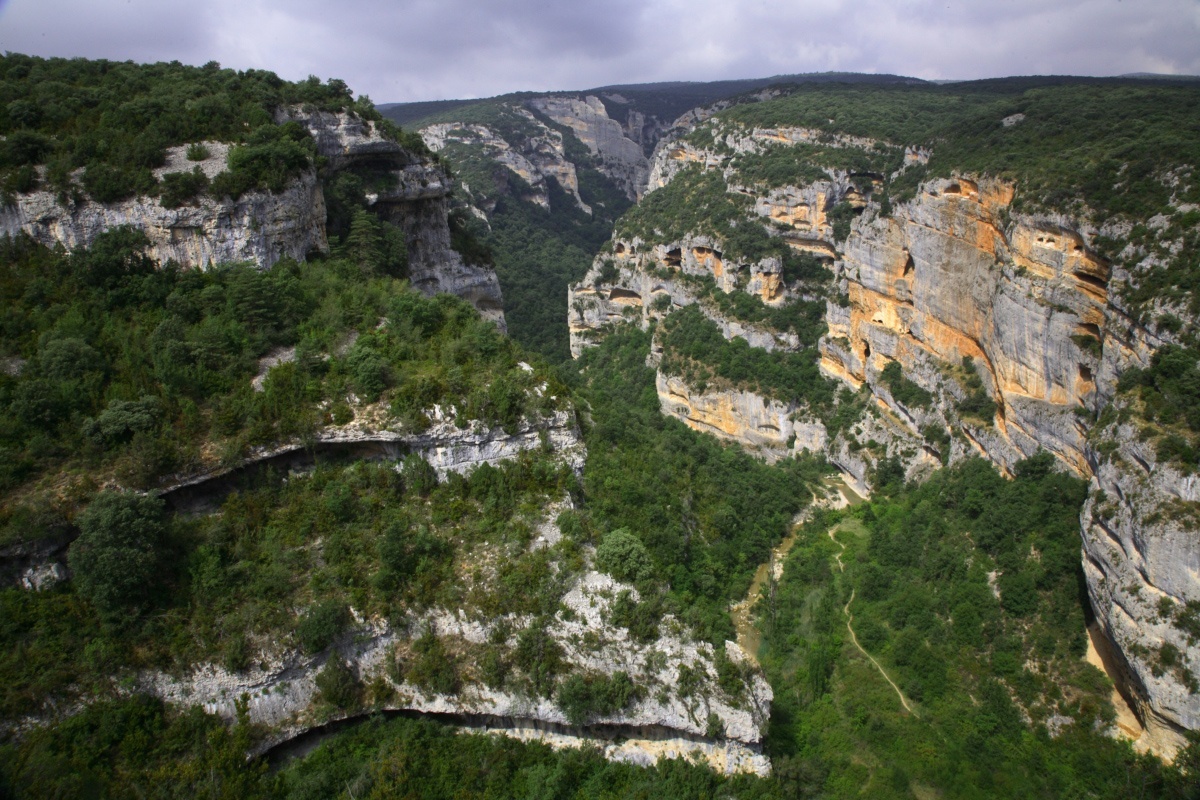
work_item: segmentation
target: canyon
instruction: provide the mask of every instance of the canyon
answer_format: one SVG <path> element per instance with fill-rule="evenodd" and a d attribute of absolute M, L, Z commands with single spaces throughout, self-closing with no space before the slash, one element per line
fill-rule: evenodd
<path fill-rule="evenodd" d="M 692 389 L 679 376 L 657 373 L 662 412 L 772 460 L 803 449 L 824 453 L 858 492 L 870 491 L 872 466 L 895 456 L 911 481 L 964 458 L 980 455 L 1010 475 L 1018 461 L 1045 449 L 1056 457 L 1059 468 L 1091 481 L 1090 497 L 1081 516 L 1082 559 L 1098 627 L 1118 655 L 1114 680 L 1133 701 L 1145 731 L 1136 745 L 1171 758 L 1200 721 L 1200 706 L 1187 669 L 1200 668 L 1200 649 L 1189 634 L 1157 616 L 1156 607 L 1183 609 L 1196 595 L 1200 544 L 1193 532 L 1195 479 L 1157 460 L 1129 425 L 1102 428 L 1095 422 L 1117 395 L 1120 375 L 1149 365 L 1153 352 L 1175 341 L 1170 334 L 1141 323 L 1123 301 L 1123 289 L 1137 278 L 1099 253 L 1097 242 L 1124 232 L 1064 214 L 1013 212 L 1018 185 L 981 174 L 961 174 L 921 181 L 913 198 L 881 210 L 878 175 L 859 178 L 832 169 L 824 180 L 767 188 L 749 186 L 734 163 L 738 155 L 815 143 L 849 153 L 902 146 L 804 129 L 751 128 L 709 123 L 716 146 L 700 147 L 683 138 L 658 144 L 646 194 L 662 191 L 685 170 L 722 171 L 728 192 L 750 195 L 749 219 L 760 219 L 794 252 L 818 256 L 832 271 L 833 296 L 826 301 L 826 333 L 818 343 L 820 372 L 853 392 L 868 391 L 866 407 L 854 426 L 831 436 L 812 409 L 738 386 Z M 669 242 L 622 236 L 619 225 L 610 250 L 598 256 L 590 273 L 568 290 L 571 353 L 577 357 L 621 321 L 656 327 L 677 308 L 698 304 L 726 339 L 738 338 L 763 351 L 797 352 L 803 347 L 785 332 L 737 320 L 696 291 L 694 277 L 710 278 L 718 291 L 749 293 L 770 308 L 802 298 L 809 289 L 785 284 L 780 258 L 747 259 L 725 255 L 720 241 L 702 229 Z M 922 402 L 900 401 L 884 370 L 896 363 Z M 836 239 L 829 216 L 838 206 L 857 210 L 845 240 Z M 1175 672 L 1159 669 L 1154 654 L 1163 649 L 1183 654 Z M 928 161 L 929 151 L 909 145 L 900 171 Z M 963 411 L 972 393 L 984 392 L 994 412 Z M 1102 440 L 1118 444 L 1107 456 Z"/>

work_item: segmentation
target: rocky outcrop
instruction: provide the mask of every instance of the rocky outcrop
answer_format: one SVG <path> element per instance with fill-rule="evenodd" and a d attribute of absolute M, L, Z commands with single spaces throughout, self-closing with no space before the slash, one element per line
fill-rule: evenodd
<path fill-rule="evenodd" d="M 590 95 L 582 99 L 560 96 L 548 96 L 533 98 L 527 101 L 528 106 L 557 123 L 569 127 L 580 141 L 586 145 L 598 162 L 597 168 L 621 187 L 629 199 L 636 200 L 644 189 L 649 172 L 649 163 L 639 143 L 627 137 L 621 124 L 609 117 L 600 99 Z"/>
<path fill-rule="evenodd" d="M 402 167 L 417 160 L 397 143 L 384 137 L 375 123 L 351 112 L 325 112 L 300 106 L 279 108 L 275 115 L 276 123 L 297 122 L 306 128 L 316 143 L 318 155 L 326 159 L 327 166 L 335 171 L 352 166 L 366 164 L 388 168 Z"/>
<path fill-rule="evenodd" d="M 1145 731 L 1135 743 L 1138 748 L 1172 756 L 1182 744 L 1184 731 L 1200 729 L 1200 540 L 1195 533 L 1200 525 L 1200 480 L 1192 469 L 1158 459 L 1153 441 L 1146 441 L 1132 421 L 1119 421 L 1130 401 L 1118 400 L 1116 420 L 1093 432 L 1085 453 L 1093 475 L 1092 488 L 1081 515 L 1083 534 L 1083 564 L 1093 610 L 1118 662 L 1117 684 L 1123 684 Z"/>
<path fill-rule="evenodd" d="M 548 740 L 553 744 L 588 744 L 611 737 L 589 735 L 589 726 L 617 728 L 625 742 L 605 745 L 606 755 L 617 760 L 652 763 L 660 756 L 698 757 L 723 772 L 769 773 L 770 764 L 761 747 L 772 695 L 770 687 L 732 641 L 725 644 L 726 656 L 743 671 L 737 696 L 730 697 L 717 684 L 716 654 L 711 645 L 686 638 L 665 618 L 657 641 L 645 645 L 630 638 L 627 631 L 610 623 L 612 602 L 625 591 L 636 601 L 637 590 L 596 572 L 585 572 L 562 598 L 561 609 L 545 631 L 563 653 L 563 672 L 610 675 L 623 671 L 640 691 L 638 698 L 616 713 L 591 718 L 583 727 L 572 723 L 552 699 L 507 688 L 493 688 L 478 680 L 470 654 L 485 644 L 515 649 L 519 632 L 533 622 L 526 618 L 476 619 L 459 612 L 435 610 L 391 624 L 381 619 L 363 620 L 332 649 L 314 657 L 276 648 L 253 659 L 260 664 L 238 674 L 210 664 L 181 677 L 147 672 L 141 679 L 142 688 L 169 701 L 203 705 L 206 711 L 233 719 L 239 699 L 247 697 L 250 720 L 271 727 L 273 741 L 284 741 L 330 720 L 330 711 L 319 706 L 315 678 L 331 655 L 343 658 L 360 681 L 388 692 L 375 698 L 377 708 L 486 718 L 490 729 L 524 738 Z M 463 687 L 454 694 L 438 694 L 403 679 L 397 665 L 403 663 L 416 635 L 435 634 L 459 663 Z M 501 623 L 511 632 L 505 642 L 497 642 L 495 631 Z"/>
<path fill-rule="evenodd" d="M 656 375 L 656 388 L 663 413 L 681 420 L 691 428 L 742 444 L 771 462 L 806 450 L 813 453 L 823 452 L 828 444 L 828 436 L 824 425 L 818 421 L 804 421 L 796 417 L 803 411 L 794 403 L 785 403 L 750 392 L 732 389 L 697 392 L 679 377 L 665 375 L 660 370 Z"/>
<path fill-rule="evenodd" d="M 591 213 L 591 208 L 581 199 L 575 164 L 567 159 L 561 133 L 544 125 L 525 109 L 519 108 L 513 111 L 527 119 L 528 124 L 539 130 L 537 135 L 523 134 L 514 145 L 486 126 L 475 124 L 445 123 L 431 125 L 420 130 L 422 137 L 432 150 L 439 152 L 452 143 L 479 149 L 483 156 L 499 164 L 521 179 L 530 190 L 521 196 L 549 211 L 550 196 L 546 181 L 555 180 L 562 190 L 573 197 L 578 207 L 586 213 Z M 483 211 L 490 214 L 495 205 L 495 198 L 485 198 Z"/>
<path fill-rule="evenodd" d="M 158 198 L 140 197 L 105 205 L 85 198 L 60 203 L 55 194 L 44 190 L 15 196 L 15 203 L 0 210 L 0 236 L 24 233 L 45 246 L 61 245 L 69 251 L 89 247 L 100 233 L 124 224 L 144 231 L 150 241 L 149 255 L 161 263 L 173 261 L 183 266 L 205 268 L 216 264 L 248 261 L 266 268 L 285 256 L 302 261 L 310 251 L 327 251 L 324 196 L 314 171 L 305 172 L 279 193 L 251 192 L 237 200 L 202 197 L 195 204 L 172 209 L 163 208 Z M 182 161 L 183 147 L 171 149 L 170 161 Z M 209 165 L 219 158 L 215 155 L 206 160 L 203 169 L 215 172 Z M 223 169 L 223 149 L 219 161 Z"/>
<path fill-rule="evenodd" d="M 324 426 L 304 441 L 293 441 L 255 449 L 236 465 L 215 467 L 194 474 L 178 476 L 157 492 L 176 510 L 204 509 L 237 485 L 235 480 L 243 473 L 262 468 L 298 469 L 312 464 L 317 455 L 344 454 L 367 460 L 399 462 L 411 453 L 421 456 L 443 479 L 451 472 L 465 474 L 484 463 L 494 466 L 533 449 L 553 453 L 556 459 L 581 475 L 587 451 L 571 410 L 530 416 L 513 430 L 489 427 L 474 419 L 459 427 L 454 410 L 435 405 L 426 412 L 431 425 L 422 431 L 410 431 L 392 420 L 385 405 L 377 404 L 356 409 L 355 419 L 343 426 Z"/>
<path fill-rule="evenodd" d="M 414 164 L 401 170 L 395 187 L 374 197 L 373 206 L 383 216 L 399 226 L 405 233 L 408 250 L 409 275 L 412 286 L 430 296 L 441 293 L 454 294 L 471 302 L 485 318 L 492 320 L 502 330 L 506 330 L 501 291 L 495 271 L 492 267 L 466 263 L 458 252 L 452 249 L 448 218 L 452 180 L 444 168 L 438 165 Z"/>
<path fill-rule="evenodd" d="M 780 305 L 790 297 L 784 285 L 780 260 L 772 256 L 753 262 L 726 258 L 713 238 L 697 235 L 664 245 L 645 246 L 639 241 L 615 241 L 612 253 L 599 256 L 583 280 L 568 287 L 568 324 L 572 356 L 576 357 L 600 336 L 604 326 L 632 317 L 645 327 L 650 320 L 660 318 L 674 307 L 681 307 L 700 302 L 705 314 L 722 328 L 727 338 L 742 337 L 753 346 L 769 350 L 797 348 L 798 341 L 793 333 L 776 331 L 722 315 L 709 304 L 703 303 L 701 286 L 688 278 L 712 279 L 716 288 L 724 292 L 742 291 L 757 297 L 769 305 Z"/>
<path fill-rule="evenodd" d="M 220 263 L 250 262 L 265 270 L 284 256 L 302 261 L 312 252 L 328 252 L 324 194 L 315 169 L 308 169 L 279 192 L 250 191 L 237 200 L 200 196 L 189 205 L 167 210 L 158 197 L 140 197 L 107 205 L 85 198 L 60 198 L 46 190 L 17 195 L 13 204 L 0 209 L 0 235 L 27 234 L 40 243 L 72 250 L 89 247 L 100 233 L 123 224 L 144 231 L 151 243 L 147 255 L 160 262 L 204 269 Z M 278 110 L 276 122 L 296 122 L 308 129 L 328 170 L 355 168 L 396 174 L 396 186 L 368 200 L 405 230 L 409 254 L 410 278 L 415 287 L 428 294 L 448 292 L 465 298 L 503 330 L 505 326 L 500 287 L 493 268 L 465 263 L 451 247 L 447 216 L 451 182 L 444 168 L 424 161 L 383 136 L 375 124 L 350 112 L 331 113 L 292 107 Z M 229 144 L 206 141 L 207 158 L 193 163 L 186 158 L 186 145 L 170 148 L 156 176 L 199 168 L 211 179 L 225 168 Z"/>

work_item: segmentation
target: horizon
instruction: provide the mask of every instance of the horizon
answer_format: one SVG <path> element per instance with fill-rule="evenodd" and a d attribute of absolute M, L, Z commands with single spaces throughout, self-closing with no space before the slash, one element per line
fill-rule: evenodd
<path fill-rule="evenodd" d="M 1200 6 L 1192 0 L 1150 0 L 1136 5 L 1115 0 L 1068 0 L 1050 8 L 1034 0 L 1013 0 L 985 8 L 959 0 L 911 0 L 901 6 L 880 0 L 804 2 L 780 11 L 759 0 L 731 5 L 677 0 L 610 0 L 585 7 L 549 5 L 542 0 L 507 0 L 481 10 L 465 0 L 450 0 L 436 5 L 420 0 L 350 0 L 334 19 L 315 0 L 187 3 L 144 0 L 10 0 L 0 3 L 0 50 L 50 57 L 203 64 L 214 60 L 234 70 L 267 69 L 288 80 L 338 78 L 379 104 L 484 99 L 519 92 L 542 93 L 661 83 L 706 83 L 822 73 L 892 74 L 933 82 L 960 82 L 1011 77 L 1056 76 L 1111 78 L 1138 75 L 1189 77 L 1200 75 Z"/>

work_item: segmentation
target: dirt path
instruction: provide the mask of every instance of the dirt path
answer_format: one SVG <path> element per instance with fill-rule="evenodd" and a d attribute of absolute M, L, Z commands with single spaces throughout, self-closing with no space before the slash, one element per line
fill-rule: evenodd
<path fill-rule="evenodd" d="M 846 626 L 854 645 L 876 668 L 896 693 L 903 707 L 918 718 L 920 714 L 910 705 L 900 689 L 894 682 L 874 657 L 861 646 L 852 627 L 853 615 L 849 609 L 855 597 L 856 590 L 852 589 L 850 597 L 842 610 L 846 618 Z M 841 559 L 841 555 L 845 549 L 845 545 L 837 540 L 834 527 L 828 531 L 829 538 L 841 548 L 841 552 L 834 555 L 839 571 L 844 573 L 844 565 Z"/>

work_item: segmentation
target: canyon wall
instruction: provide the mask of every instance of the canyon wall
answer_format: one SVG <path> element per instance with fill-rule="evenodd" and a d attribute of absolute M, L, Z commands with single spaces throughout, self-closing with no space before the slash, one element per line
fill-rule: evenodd
<path fill-rule="evenodd" d="M 820 372 L 867 399 L 855 423 L 831 435 L 810 412 L 740 387 L 696 390 L 676 376 L 657 375 L 662 412 L 774 460 L 800 447 L 803 440 L 822 450 L 858 490 L 869 490 L 874 468 L 885 458 L 898 457 L 909 479 L 969 456 L 983 456 L 1009 475 L 1019 460 L 1049 450 L 1063 468 L 1092 482 L 1081 520 L 1084 570 L 1099 629 L 1114 646 L 1123 669 L 1113 677 L 1131 698 L 1145 731 L 1136 746 L 1170 757 L 1184 744 L 1183 731 L 1200 729 L 1200 651 L 1194 618 L 1200 610 L 1200 516 L 1195 476 L 1154 459 L 1152 444 L 1140 444 L 1133 422 L 1097 431 L 1095 421 L 1118 393 L 1116 380 L 1131 367 L 1143 367 L 1168 339 L 1138 323 L 1126 310 L 1119 289 L 1133 279 L 1098 254 L 1097 237 L 1119 233 L 1056 214 L 1020 214 L 1011 209 L 1018 186 L 975 174 L 923 181 L 914 197 L 883 213 L 874 176 L 829 172 L 828 180 L 773 188 L 749 185 L 729 163 L 730 152 L 752 152 L 770 139 L 805 143 L 814 137 L 801 129 L 755 130 L 725 137 L 725 147 L 699 147 L 681 139 L 660 145 L 649 179 L 649 192 L 663 189 L 684 169 L 723 170 L 728 191 L 753 195 L 753 213 L 793 250 L 826 259 L 835 273 L 825 313 L 827 331 L 818 344 Z M 720 242 L 699 231 L 677 242 L 651 245 L 619 238 L 568 296 L 572 353 L 577 356 L 620 320 L 647 326 L 680 307 L 700 303 L 724 335 L 766 350 L 797 350 L 798 343 L 765 326 L 747 326 L 706 304 L 686 275 L 706 275 L 721 292 L 748 291 L 768 305 L 784 304 L 804 295 L 804 286 L 787 284 L 771 265 L 738 263 L 722 255 Z M 829 214 L 840 204 L 858 210 L 844 241 L 835 240 Z M 906 148 L 904 165 L 926 162 L 928 151 Z M 845 141 L 848 149 L 874 146 L 868 141 Z"/>
<path fill-rule="evenodd" d="M 236 199 L 203 195 L 178 208 L 165 208 L 158 196 L 141 196 L 113 203 L 99 203 L 83 195 L 62 198 L 47 190 L 14 195 L 10 204 L 0 208 L 0 235 L 26 234 L 43 245 L 71 250 L 90 247 L 98 235 L 116 226 L 131 226 L 144 232 L 149 240 L 148 256 L 163 264 L 172 261 L 184 267 L 206 269 L 221 263 L 249 262 L 265 270 L 284 257 L 302 261 L 311 253 L 329 253 L 323 183 L 314 167 L 299 173 L 281 192 L 251 191 Z M 447 217 L 452 186 L 445 168 L 422 159 L 382 135 L 373 123 L 350 112 L 330 113 L 291 107 L 276 112 L 276 122 L 297 122 L 309 131 L 328 172 L 349 169 L 394 175 L 394 188 L 368 197 L 378 211 L 404 229 L 409 251 L 410 277 L 414 286 L 427 294 L 445 292 L 464 297 L 504 330 L 503 304 L 498 280 L 490 267 L 468 264 L 451 247 Z M 231 144 L 205 141 L 208 156 L 196 162 L 186 158 L 187 145 L 168 148 L 165 165 L 155 171 L 156 178 L 198 167 L 210 180 L 225 169 Z"/>

